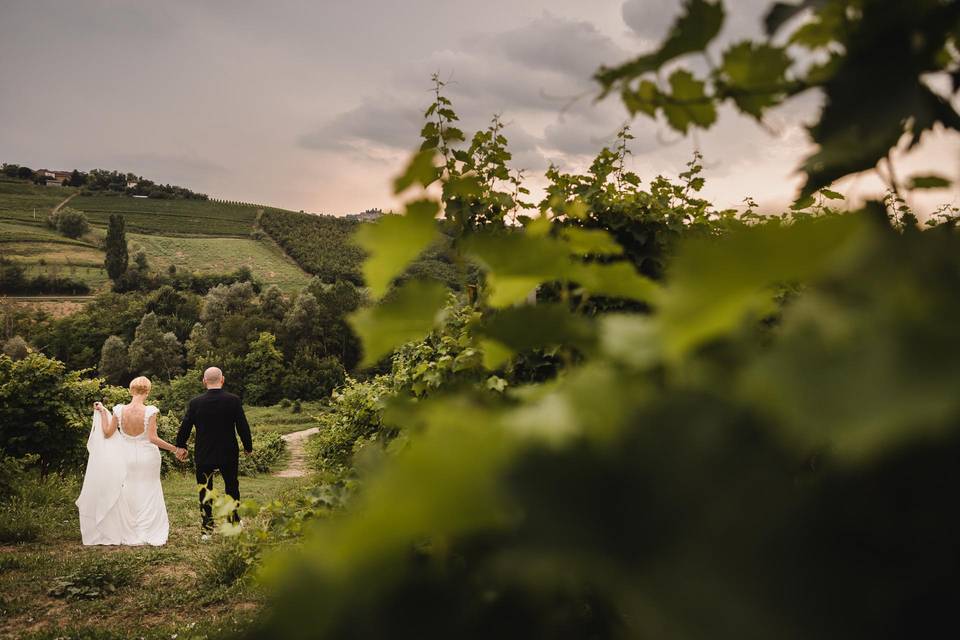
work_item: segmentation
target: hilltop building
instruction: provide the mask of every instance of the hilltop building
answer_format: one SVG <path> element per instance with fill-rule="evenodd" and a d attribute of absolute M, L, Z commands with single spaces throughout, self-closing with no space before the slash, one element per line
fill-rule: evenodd
<path fill-rule="evenodd" d="M 62 186 L 69 181 L 72 171 L 63 171 L 43 169 L 39 169 L 34 172 L 35 177 L 46 184 L 48 186 Z"/>
<path fill-rule="evenodd" d="M 355 214 L 347 214 L 344 218 L 363 222 L 371 222 L 376 220 L 383 216 L 383 212 L 379 209 L 371 209 Z"/>

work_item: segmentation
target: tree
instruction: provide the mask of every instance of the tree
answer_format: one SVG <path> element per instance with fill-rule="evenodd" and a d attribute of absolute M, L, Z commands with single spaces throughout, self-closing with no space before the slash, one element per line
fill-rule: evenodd
<path fill-rule="evenodd" d="M 105 341 L 101 350 L 101 356 L 98 368 L 100 375 L 106 379 L 110 384 L 123 385 L 127 380 L 130 364 L 127 346 L 123 339 L 118 336 L 112 335 Z"/>
<path fill-rule="evenodd" d="M 202 368 L 206 361 L 212 356 L 214 349 L 213 345 L 209 338 L 207 331 L 203 324 L 197 322 L 193 326 L 186 342 L 187 360 L 188 366 Z"/>
<path fill-rule="evenodd" d="M 119 400 L 118 390 L 102 389 L 98 381 L 83 378 L 78 371 L 68 371 L 63 363 L 39 353 L 32 353 L 17 362 L 6 355 L 0 355 L 0 450 L 7 455 L 19 458 L 29 454 L 39 454 L 39 465 L 46 470 L 80 466 L 86 458 L 84 446 L 90 427 L 91 404 L 97 399 L 107 402 Z"/>
<path fill-rule="evenodd" d="M 82 173 L 75 169 L 74 169 L 71 174 L 67 182 L 68 186 L 76 187 L 80 187 L 84 185 L 86 181 L 86 176 Z"/>
<path fill-rule="evenodd" d="M 105 267 L 110 278 L 115 281 L 127 271 L 129 264 L 129 256 L 125 231 L 125 217 L 119 214 L 111 214 L 105 242 Z"/>
<path fill-rule="evenodd" d="M 250 349 L 244 360 L 245 376 L 244 399 L 254 405 L 268 405 L 276 403 L 283 395 L 282 381 L 285 373 L 283 355 L 276 346 L 276 337 L 268 332 L 261 332 L 257 340 L 250 344 Z"/>
<path fill-rule="evenodd" d="M 320 307 L 316 298 L 312 293 L 304 292 L 299 295 L 283 320 L 283 328 L 287 342 L 293 342 L 316 339 L 319 334 L 317 323 L 320 313 Z"/>
<path fill-rule="evenodd" d="M 301 351 L 297 353 L 292 364 L 288 369 L 284 377 L 282 388 L 284 397 L 299 400 L 312 400 L 328 398 L 334 389 L 345 383 L 346 373 L 342 364 L 337 358 L 330 356 L 321 358 L 311 353 Z"/>
<path fill-rule="evenodd" d="M 10 357 L 15 361 L 21 360 L 28 356 L 30 352 L 29 344 L 22 336 L 15 335 L 3 343 L 2 353 Z"/>
<path fill-rule="evenodd" d="M 20 166 L 17 171 L 17 177 L 22 179 L 29 180 L 33 178 L 34 174 L 33 170 L 28 167 L 24 166 Z"/>
<path fill-rule="evenodd" d="M 81 211 L 66 206 L 55 213 L 51 213 L 48 219 L 48 224 L 66 236 L 72 238 L 79 238 L 90 230 L 89 222 L 85 214 Z"/>
<path fill-rule="evenodd" d="M 275 285 L 270 285 L 261 296 L 260 305 L 262 312 L 275 320 L 282 320 L 288 309 L 289 305 L 281 290 Z"/>
<path fill-rule="evenodd" d="M 167 381 L 182 372 L 183 350 L 181 345 L 175 334 L 171 332 L 163 333 L 159 325 L 159 320 L 156 314 L 151 312 L 144 315 L 135 333 L 135 337 L 129 348 L 129 356 L 131 372 L 149 377 L 154 376 Z"/>

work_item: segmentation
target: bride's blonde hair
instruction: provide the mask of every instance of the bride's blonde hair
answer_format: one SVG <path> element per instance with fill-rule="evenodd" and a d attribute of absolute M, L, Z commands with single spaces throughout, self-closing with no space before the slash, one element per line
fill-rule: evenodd
<path fill-rule="evenodd" d="M 151 389 L 152 385 L 151 381 L 146 376 L 139 376 L 131 381 L 129 388 L 132 395 L 148 395 Z"/>

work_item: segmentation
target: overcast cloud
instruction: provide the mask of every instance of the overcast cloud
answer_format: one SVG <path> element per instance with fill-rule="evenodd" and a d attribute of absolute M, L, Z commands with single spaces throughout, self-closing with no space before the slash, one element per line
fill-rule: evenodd
<path fill-rule="evenodd" d="M 596 87 L 589 78 L 601 63 L 614 64 L 655 45 L 678 11 L 679 0 L 486 0 L 482 3 L 467 0 L 235 1 L 0 0 L 0 160 L 50 168 L 118 168 L 223 197 L 339 215 L 373 207 L 395 207 L 388 184 L 416 143 L 434 71 L 450 82 L 448 90 L 467 132 L 485 127 L 494 113 L 502 114 L 517 167 L 540 172 L 552 162 L 567 170 L 582 169 L 628 118 L 615 98 L 595 103 Z M 811 95 L 771 114 L 767 130 L 725 108 L 719 127 L 684 139 L 645 117 L 634 120 L 634 169 L 647 181 L 658 174 L 677 175 L 696 148 L 706 155 L 708 196 L 728 207 L 750 194 L 773 208 L 791 200 L 798 185 L 795 168 L 810 149 L 803 126 L 819 108 L 819 97 Z M 764 0 L 738 0 L 718 45 L 759 33 Z M 928 158 L 941 159 L 942 171 L 956 174 L 956 140 L 942 137 L 925 144 Z M 868 194 L 879 186 L 868 176 L 844 186 Z"/>

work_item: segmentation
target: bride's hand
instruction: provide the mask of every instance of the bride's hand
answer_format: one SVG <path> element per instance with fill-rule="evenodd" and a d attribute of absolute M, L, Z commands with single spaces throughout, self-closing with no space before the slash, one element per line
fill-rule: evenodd
<path fill-rule="evenodd" d="M 101 402 L 98 401 L 94 403 L 93 407 L 95 411 L 105 411 L 105 407 L 104 406 Z"/>

